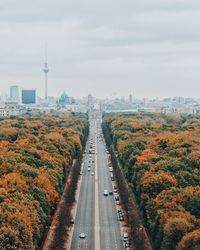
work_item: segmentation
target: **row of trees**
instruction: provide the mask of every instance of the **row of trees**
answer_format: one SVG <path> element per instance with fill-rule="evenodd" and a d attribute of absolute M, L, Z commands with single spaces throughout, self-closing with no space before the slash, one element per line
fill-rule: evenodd
<path fill-rule="evenodd" d="M 87 118 L 82 115 L 76 115 L 72 116 L 39 116 L 7 119 L 1 120 L 0 127 L 0 226 L 0 249 L 38 249 L 41 244 L 42 238 L 51 222 L 52 215 L 55 210 L 57 203 L 63 189 L 65 181 L 68 177 L 73 158 L 77 157 L 81 152 L 84 135 L 87 124 Z"/>
<path fill-rule="evenodd" d="M 126 220 L 130 228 L 131 239 L 135 248 L 135 249 L 142 250 L 152 250 L 152 245 L 145 228 L 141 219 L 141 217 L 136 204 L 133 198 L 130 193 L 129 188 L 122 171 L 120 167 L 120 164 L 116 155 L 113 148 L 112 143 L 108 129 L 105 123 L 102 123 L 102 128 L 104 135 L 107 147 L 109 151 L 114 173 L 116 180 L 119 194 L 122 205 L 126 213 Z"/>
<path fill-rule="evenodd" d="M 76 192 L 78 183 L 78 180 L 80 176 L 82 157 L 83 155 L 81 151 L 77 156 L 76 160 L 74 160 L 71 169 L 70 168 L 69 178 L 66 183 L 56 212 L 54 215 L 54 220 L 52 224 L 55 228 L 52 234 L 47 235 L 47 240 L 50 244 L 45 245 L 44 243 L 43 248 L 44 249 L 52 249 L 52 250 L 56 249 L 58 250 L 67 248 L 66 247 L 66 243 L 68 238 L 69 232 L 70 227 L 71 228 L 72 224 L 72 220 L 75 220 L 73 219 L 71 214 L 72 206 L 74 205 Z M 83 148 L 86 148 L 85 147 L 89 132 L 89 123 L 85 128 L 85 130 L 84 135 L 82 141 Z"/>
<path fill-rule="evenodd" d="M 149 230 L 155 249 L 179 249 L 198 249 L 200 246 L 200 212 L 200 174 L 199 170 L 200 158 L 200 142 L 199 138 L 200 132 L 200 116 L 170 116 L 147 114 L 149 115 L 137 114 L 122 114 L 118 115 L 110 114 L 104 116 L 104 123 L 110 133 L 115 149 L 118 153 L 122 169 L 131 189 L 134 193 L 143 213 L 144 220 Z"/>

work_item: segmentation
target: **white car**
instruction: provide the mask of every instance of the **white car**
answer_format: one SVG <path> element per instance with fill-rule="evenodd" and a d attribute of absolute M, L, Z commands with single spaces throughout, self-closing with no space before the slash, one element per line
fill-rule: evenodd
<path fill-rule="evenodd" d="M 82 232 L 82 234 L 81 232 L 79 236 L 82 240 L 83 239 L 87 236 L 84 235 L 86 234 Z"/>
<path fill-rule="evenodd" d="M 94 174 L 94 172 L 91 172 L 92 177 Z"/>
<path fill-rule="evenodd" d="M 105 189 L 103 194 L 105 195 L 103 196 L 108 196 L 109 192 L 108 194 L 108 190 Z"/>

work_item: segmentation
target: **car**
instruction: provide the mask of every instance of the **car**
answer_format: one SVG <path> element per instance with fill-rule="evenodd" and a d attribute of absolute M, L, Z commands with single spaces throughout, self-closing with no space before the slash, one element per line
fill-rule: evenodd
<path fill-rule="evenodd" d="M 123 236 L 124 241 L 127 241 L 128 239 L 128 233 L 124 233 Z"/>
<path fill-rule="evenodd" d="M 92 177 L 94 174 L 94 172 L 91 172 Z"/>
<path fill-rule="evenodd" d="M 87 170 L 89 172 L 91 169 L 89 166 Z"/>
<path fill-rule="evenodd" d="M 82 240 L 83 239 L 87 236 L 84 235 L 86 234 L 82 232 L 82 234 L 81 232 L 79 236 Z"/>
<path fill-rule="evenodd" d="M 70 222 L 72 224 L 74 224 L 74 219 L 72 218 Z"/>
<path fill-rule="evenodd" d="M 110 195 L 113 195 L 113 191 L 111 189 L 109 192 Z"/>
<path fill-rule="evenodd" d="M 115 200 L 118 201 L 119 201 L 119 196 L 115 196 Z"/>
<path fill-rule="evenodd" d="M 124 216 L 123 215 L 122 213 L 118 213 L 118 215 L 119 218 Z"/>
<path fill-rule="evenodd" d="M 116 201 L 116 205 L 120 205 L 120 201 Z"/>
<path fill-rule="evenodd" d="M 114 193 L 117 193 L 117 189 L 115 187 L 114 189 Z"/>
<path fill-rule="evenodd" d="M 123 216 L 120 216 L 119 219 L 120 221 L 124 221 L 124 220 Z"/>
<path fill-rule="evenodd" d="M 109 190 L 105 189 L 103 194 L 105 195 L 103 196 L 108 196 L 108 191 Z"/>

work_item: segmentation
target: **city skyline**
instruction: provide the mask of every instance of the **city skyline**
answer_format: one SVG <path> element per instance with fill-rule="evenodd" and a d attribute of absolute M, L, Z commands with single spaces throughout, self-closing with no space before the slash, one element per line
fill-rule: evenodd
<path fill-rule="evenodd" d="M 91 95 L 93 98 L 101 100 L 113 100 L 118 99 L 125 100 L 128 102 L 130 102 L 130 98 L 131 98 L 133 102 L 138 100 L 158 100 L 173 99 L 180 98 L 187 99 L 200 100 L 200 98 L 198 95 L 197 97 L 193 96 L 186 95 L 186 96 L 177 95 L 167 96 L 166 95 L 162 97 L 163 96 L 147 97 L 149 96 L 143 97 L 138 97 L 131 92 L 128 93 L 128 95 L 121 95 L 116 93 L 116 92 L 111 94 L 110 96 L 101 97 L 93 95 L 92 93 L 88 93 L 84 96 L 73 96 L 69 94 L 66 90 L 61 91 L 58 95 L 47 95 L 47 98 L 53 98 L 58 99 L 64 94 L 65 94 L 69 97 L 75 98 L 78 99 L 84 99 Z M 33 88 L 35 87 L 24 88 L 18 84 L 12 84 L 14 85 L 9 85 L 6 92 L 0 92 L 0 100 L 3 101 L 8 101 L 9 99 L 13 101 L 12 95 L 11 92 L 13 87 L 17 87 L 18 89 L 19 99 L 20 99 L 22 94 L 21 94 L 23 90 L 32 90 L 36 91 L 36 96 L 45 102 L 46 102 L 45 87 L 44 85 L 44 96 L 38 94 L 38 90 L 36 89 Z"/>
<path fill-rule="evenodd" d="M 106 2 L 106 10 L 102 1 L 94 4 L 91 0 L 84 2 L 71 3 L 62 0 L 56 1 L 35 1 L 31 3 L 24 0 L 17 2 L 11 2 L 3 0 L 1 4 L 0 15 L 1 30 L 0 35 L 1 44 L 0 51 L 0 93 L 9 92 L 9 86 L 18 84 L 23 88 L 36 88 L 39 96 L 44 97 L 44 75 L 42 71 L 44 62 L 44 42 L 48 40 L 48 64 L 51 69 L 48 75 L 48 88 L 49 96 L 58 96 L 65 90 L 70 96 L 80 97 L 85 96 L 89 93 L 99 98 L 110 98 L 115 95 L 119 97 L 128 96 L 130 92 L 137 98 L 161 98 L 170 96 L 199 97 L 200 89 L 199 59 L 200 55 L 200 37 L 198 33 L 198 24 L 200 20 L 200 4 L 197 0 L 185 1 L 168 1 L 162 3 L 156 0 L 150 2 L 143 0 L 138 3 L 128 1 L 122 4 L 112 1 Z"/>

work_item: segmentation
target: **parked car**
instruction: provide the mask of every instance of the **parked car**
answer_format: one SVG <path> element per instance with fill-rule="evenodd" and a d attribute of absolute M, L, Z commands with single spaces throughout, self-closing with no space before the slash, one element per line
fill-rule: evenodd
<path fill-rule="evenodd" d="M 126 241 L 128 240 L 128 233 L 124 233 L 123 236 L 123 240 Z"/>
<path fill-rule="evenodd" d="M 115 200 L 118 201 L 119 201 L 119 196 L 115 196 Z"/>

